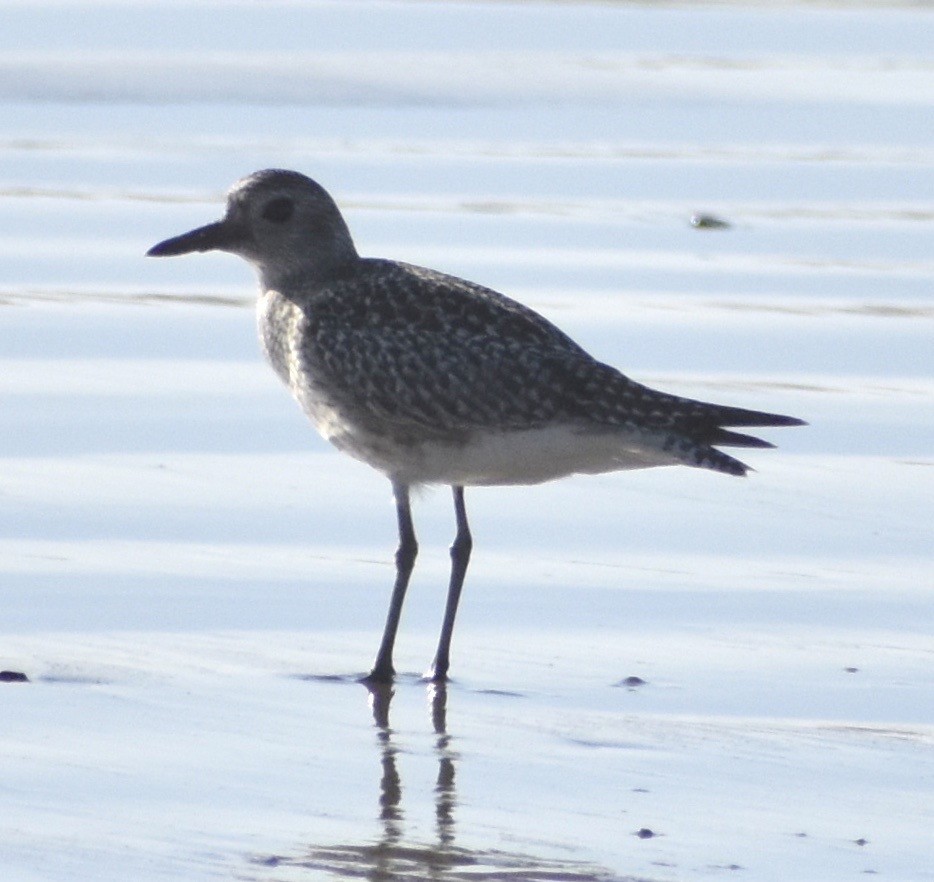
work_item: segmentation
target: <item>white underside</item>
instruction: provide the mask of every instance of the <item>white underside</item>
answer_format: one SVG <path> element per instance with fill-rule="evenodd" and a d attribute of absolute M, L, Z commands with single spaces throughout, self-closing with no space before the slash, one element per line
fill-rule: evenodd
<path fill-rule="evenodd" d="M 626 433 L 585 431 L 569 426 L 556 426 L 541 429 L 477 434 L 471 441 L 463 444 L 427 442 L 409 446 L 387 445 L 385 439 L 340 432 L 324 435 L 337 447 L 398 481 L 408 484 L 488 485 L 535 484 L 574 474 L 590 474 L 677 464 L 677 459 L 653 444 L 651 438 Z"/>

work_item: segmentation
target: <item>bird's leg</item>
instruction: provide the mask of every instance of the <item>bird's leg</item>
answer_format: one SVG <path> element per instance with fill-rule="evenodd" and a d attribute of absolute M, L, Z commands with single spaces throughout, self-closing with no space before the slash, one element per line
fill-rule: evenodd
<path fill-rule="evenodd" d="M 437 651 L 430 670 L 430 680 L 437 682 L 446 681 L 450 655 L 450 646 L 458 604 L 472 548 L 472 539 L 468 524 L 464 500 L 464 487 L 454 486 L 453 491 L 457 530 L 456 536 L 450 550 L 452 565 L 444 618 Z"/>
<path fill-rule="evenodd" d="M 393 649 L 407 587 L 414 565 L 418 549 L 411 513 L 408 485 L 393 481 L 393 491 L 396 504 L 399 535 L 399 545 L 395 554 L 396 576 L 383 635 L 374 666 L 367 678 L 368 681 L 386 683 L 391 682 L 395 673 L 392 662 Z"/>

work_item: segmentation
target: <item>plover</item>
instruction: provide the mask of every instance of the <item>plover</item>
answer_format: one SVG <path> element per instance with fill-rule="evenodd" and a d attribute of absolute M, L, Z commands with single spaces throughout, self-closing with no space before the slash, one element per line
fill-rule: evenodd
<path fill-rule="evenodd" d="M 393 646 L 417 547 L 410 507 L 410 487 L 443 483 L 452 487 L 456 524 L 449 588 L 438 648 L 428 675 L 435 682 L 447 679 L 454 621 L 472 545 L 464 501 L 465 486 L 533 484 L 567 476 L 680 464 L 743 477 L 748 466 L 716 448 L 723 446 L 762 448 L 774 445 L 733 428 L 802 425 L 797 418 L 698 401 L 649 389 L 595 359 L 542 315 L 496 291 L 440 272 L 396 261 L 360 257 L 338 206 L 320 185 L 296 171 L 269 169 L 251 174 L 231 187 L 223 219 L 154 245 L 147 255 L 166 256 L 221 249 L 252 263 L 259 275 L 258 325 L 265 356 L 319 431 L 332 445 L 384 473 L 393 484 L 400 542 L 395 556 L 396 574 L 385 628 L 369 681 L 386 682 L 393 680 Z"/>

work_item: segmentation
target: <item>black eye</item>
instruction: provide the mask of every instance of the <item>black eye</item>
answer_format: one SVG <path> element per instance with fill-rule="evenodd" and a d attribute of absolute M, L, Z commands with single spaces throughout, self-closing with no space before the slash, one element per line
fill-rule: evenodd
<path fill-rule="evenodd" d="M 264 207 L 262 213 L 263 218 L 278 224 L 286 221 L 293 215 L 294 207 L 292 200 L 286 197 L 279 197 L 271 200 Z"/>

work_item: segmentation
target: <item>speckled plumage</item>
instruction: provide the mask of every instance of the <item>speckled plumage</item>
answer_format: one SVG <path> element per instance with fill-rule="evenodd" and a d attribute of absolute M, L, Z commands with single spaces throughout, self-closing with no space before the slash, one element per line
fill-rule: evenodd
<path fill-rule="evenodd" d="M 723 425 L 771 425 L 781 418 L 687 400 L 648 389 L 594 359 L 556 327 L 531 310 L 495 292 L 443 274 L 392 261 L 359 259 L 352 272 L 315 287 L 264 292 L 259 325 L 268 357 L 314 420 L 319 400 L 337 411 L 345 431 L 326 425 L 323 432 L 339 445 L 390 475 L 405 478 L 409 483 L 446 481 L 446 474 L 410 473 L 395 467 L 389 446 L 411 448 L 430 443 L 451 447 L 448 458 L 478 435 L 541 430 L 561 423 L 580 436 L 611 433 L 620 437 L 620 450 L 606 461 L 605 470 L 639 467 L 650 457 L 743 475 L 745 466 L 711 446 L 718 443 L 765 444 L 724 430 Z M 549 476 L 595 470 L 592 463 L 576 464 L 571 448 Z M 463 483 L 512 483 L 507 479 L 451 473 Z M 371 452 L 370 434 L 381 451 Z M 396 456 L 408 464 L 412 456 Z"/>
<path fill-rule="evenodd" d="M 475 484 L 534 483 L 566 475 L 681 464 L 743 476 L 748 467 L 716 446 L 767 447 L 771 444 L 729 427 L 798 425 L 800 419 L 700 402 L 651 390 L 595 359 L 549 321 L 528 308 L 490 289 L 435 271 L 398 262 L 359 257 L 338 207 L 320 185 L 295 172 L 269 169 L 247 177 L 230 190 L 225 219 L 157 245 L 149 253 L 157 256 L 217 248 L 241 255 L 256 267 L 260 275 L 259 330 L 267 358 L 322 434 L 341 449 L 384 472 L 393 481 L 400 517 L 400 554 L 407 542 L 408 488 L 417 483 L 446 483 L 454 486 L 460 539 L 467 529 L 461 488 Z M 391 652 L 396 623 L 389 623 L 373 675 L 379 680 L 391 677 Z M 401 565 L 394 598 L 400 608 L 408 576 Z M 441 679 L 447 671 L 447 645 L 439 648 Z M 460 590 L 451 577 L 454 608 Z"/>

